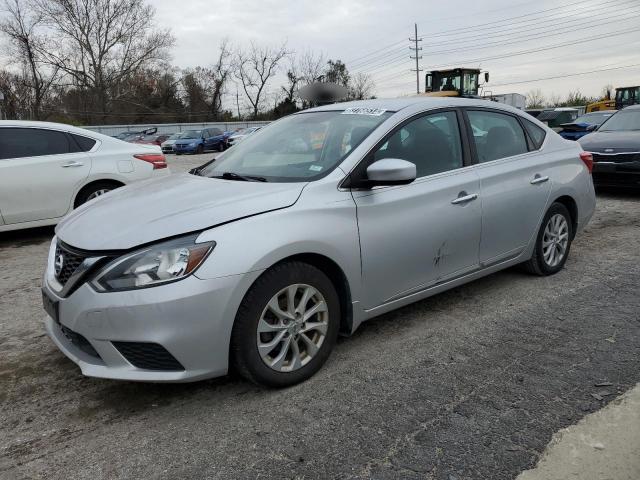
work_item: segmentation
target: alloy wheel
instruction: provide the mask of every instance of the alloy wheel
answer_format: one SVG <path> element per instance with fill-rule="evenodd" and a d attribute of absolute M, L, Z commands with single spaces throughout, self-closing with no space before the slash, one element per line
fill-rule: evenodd
<path fill-rule="evenodd" d="M 543 234 L 542 243 L 543 257 L 546 264 L 550 267 L 554 267 L 561 263 L 566 254 L 569 240 L 569 227 L 566 218 L 561 214 L 555 214 L 549 218 Z"/>
<path fill-rule="evenodd" d="M 111 189 L 101 188 L 103 189 L 99 189 L 93 192 L 89 195 L 87 197 L 87 201 L 98 197 L 107 193 L 111 191 Z"/>
<path fill-rule="evenodd" d="M 289 372 L 297 370 L 309 363 L 318 352 L 326 338 L 329 322 L 329 312 L 324 296 L 315 288 L 306 284 L 294 284 L 282 289 L 271 298 L 261 315 L 257 328 L 257 348 L 263 362 L 272 369 L 281 372 Z"/>

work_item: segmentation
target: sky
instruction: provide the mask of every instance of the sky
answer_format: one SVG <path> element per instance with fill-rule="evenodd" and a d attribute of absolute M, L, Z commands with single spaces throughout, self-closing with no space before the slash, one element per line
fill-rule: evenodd
<path fill-rule="evenodd" d="M 278 0 L 246 0 L 242 2 L 222 0 L 152 0 L 158 26 L 171 28 L 176 40 L 172 62 L 183 68 L 209 64 L 214 61 L 219 43 L 225 37 L 238 46 L 248 45 L 249 41 L 276 46 L 286 40 L 289 50 L 298 53 L 310 50 L 324 53 L 327 58 L 343 60 L 351 73 L 363 72 L 372 76 L 377 97 L 394 97 L 416 93 L 415 61 L 410 59 L 410 40 L 417 22 L 421 51 L 420 68 L 427 70 L 458 66 L 476 67 L 490 72 L 490 82 L 483 88 L 493 93 L 523 93 L 540 88 L 546 96 L 567 94 L 578 89 L 586 95 L 599 95 L 604 85 L 623 86 L 640 85 L 640 0 L 528 0 L 487 0 L 481 1 L 435 0 L 300 0 L 285 2 Z M 612 68 L 612 70 L 562 78 L 541 80 L 546 78 Z M 278 88 L 280 76 L 271 85 L 272 92 Z M 424 70 L 421 74 L 420 87 L 424 86 Z"/>

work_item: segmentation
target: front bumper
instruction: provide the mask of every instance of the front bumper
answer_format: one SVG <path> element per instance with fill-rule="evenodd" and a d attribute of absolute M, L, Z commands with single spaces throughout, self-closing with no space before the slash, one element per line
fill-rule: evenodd
<path fill-rule="evenodd" d="M 630 161 L 626 162 L 617 160 L 619 161 L 598 161 L 594 162 L 593 171 L 593 180 L 595 185 L 603 187 L 608 186 L 617 187 L 640 188 L 640 160 Z"/>
<path fill-rule="evenodd" d="M 198 145 L 193 146 L 185 145 L 174 145 L 173 148 L 173 152 L 176 153 L 194 153 L 198 150 Z"/>
<path fill-rule="evenodd" d="M 51 298 L 58 301 L 59 324 L 47 315 L 45 322 L 47 333 L 62 352 L 79 366 L 84 375 L 111 379 L 158 382 L 186 382 L 224 375 L 228 368 L 229 342 L 235 314 L 244 294 L 243 286 L 252 283 L 260 272 L 253 272 L 249 274 L 202 280 L 193 275 L 181 281 L 157 287 L 121 292 L 98 293 L 85 283 L 67 298 L 60 298 L 48 285 L 45 277 L 43 289 Z M 182 368 L 166 370 L 152 358 L 151 368 L 139 368 L 135 353 L 122 348 L 122 345 L 157 345 L 170 354 Z"/>

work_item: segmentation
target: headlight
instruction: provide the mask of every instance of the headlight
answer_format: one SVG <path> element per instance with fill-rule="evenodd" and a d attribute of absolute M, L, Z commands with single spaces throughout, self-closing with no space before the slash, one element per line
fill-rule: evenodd
<path fill-rule="evenodd" d="M 215 246 L 215 242 L 195 243 L 196 236 L 192 235 L 152 246 L 126 255 L 117 259 L 106 265 L 100 273 L 91 282 L 92 286 L 100 292 L 128 290 L 149 287 L 176 281 L 186 277 L 196 270 Z"/>
<path fill-rule="evenodd" d="M 197 145 L 195 144 L 197 143 L 193 142 L 188 145 L 193 147 Z"/>

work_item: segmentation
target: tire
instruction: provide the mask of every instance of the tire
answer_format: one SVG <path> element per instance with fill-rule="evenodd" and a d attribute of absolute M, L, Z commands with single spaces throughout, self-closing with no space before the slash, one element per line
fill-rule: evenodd
<path fill-rule="evenodd" d="M 217 151 L 220 152 L 224 152 L 225 148 L 224 142 L 219 142 L 218 146 L 217 147 Z"/>
<path fill-rule="evenodd" d="M 74 208 L 76 208 L 90 200 L 104 194 L 116 189 L 123 185 L 112 182 L 106 181 L 94 183 L 82 189 L 77 196 L 74 204 Z"/>
<path fill-rule="evenodd" d="M 247 292 L 237 312 L 231 338 L 230 359 L 233 367 L 246 379 L 260 385 L 282 388 L 296 384 L 313 376 L 323 365 L 335 346 L 340 324 L 340 311 L 338 294 L 330 279 L 316 267 L 300 262 L 288 262 L 276 266 L 265 272 Z M 288 293 L 290 289 L 295 291 L 293 304 L 299 310 L 302 298 L 307 297 L 307 312 L 321 305 L 305 324 L 301 313 L 293 314 L 294 308 L 288 309 Z M 280 315 L 276 315 L 274 310 L 268 306 L 275 296 Z M 292 316 L 284 319 L 283 314 Z M 259 343 L 262 347 L 262 355 L 259 349 Z M 313 329 L 314 324 L 321 328 Z M 262 331 L 258 332 L 259 325 Z"/>
<path fill-rule="evenodd" d="M 545 276 L 552 275 L 560 271 L 564 266 L 568 257 L 573 237 L 573 225 L 570 213 L 566 207 L 560 203 L 553 203 L 545 215 L 538 233 L 533 254 L 530 260 L 529 260 L 522 265 L 529 273 L 541 276 Z M 562 250 L 561 258 L 545 255 L 545 252 L 543 243 L 547 243 L 550 238 L 554 238 L 554 225 L 550 225 L 553 218 L 563 226 L 560 229 L 561 235 L 555 239 L 566 239 L 566 244 L 561 240 L 551 247 L 557 255 Z"/>
<path fill-rule="evenodd" d="M 204 148 L 202 144 L 201 144 L 197 146 L 195 153 L 196 154 L 200 155 L 201 154 L 204 152 Z"/>

